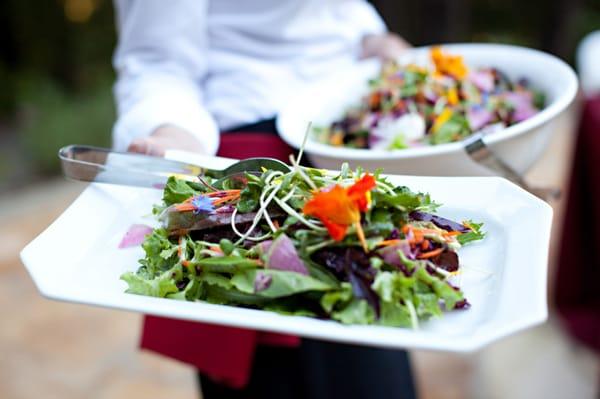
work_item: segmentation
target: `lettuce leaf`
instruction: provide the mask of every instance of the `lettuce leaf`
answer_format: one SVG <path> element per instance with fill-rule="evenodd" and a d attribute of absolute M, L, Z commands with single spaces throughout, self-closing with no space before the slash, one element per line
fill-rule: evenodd
<path fill-rule="evenodd" d="M 145 258 L 140 260 L 142 267 L 138 270 L 138 274 L 150 279 L 172 268 L 178 262 L 177 253 L 177 244 L 173 243 L 169 240 L 167 231 L 164 229 L 155 229 L 151 234 L 147 236 L 145 240 L 142 244 L 142 247 L 146 253 Z"/>
<path fill-rule="evenodd" d="M 264 269 L 258 270 L 249 270 L 235 274 L 231 280 L 232 285 L 238 290 L 245 293 L 255 294 L 255 283 L 256 277 L 259 272 L 272 278 L 270 285 L 256 294 L 263 297 L 276 298 L 288 296 L 308 291 L 327 291 L 336 287 L 311 277 L 294 272 Z"/>
<path fill-rule="evenodd" d="M 380 315 L 378 322 L 381 325 L 393 327 L 411 327 L 411 323 L 410 314 L 407 308 L 403 305 L 398 302 L 381 302 Z"/>
<path fill-rule="evenodd" d="M 125 273 L 121 276 L 121 280 L 125 281 L 128 285 L 127 293 L 157 297 L 165 297 L 169 294 L 178 292 L 178 289 L 173 278 L 171 276 L 171 272 L 167 271 L 161 275 L 152 279 L 147 279 L 137 274 L 130 272 Z"/>
<path fill-rule="evenodd" d="M 474 241 L 482 240 L 485 237 L 486 233 L 481 230 L 483 223 L 475 223 L 471 221 L 466 221 L 466 223 L 471 229 L 471 231 L 461 234 L 456 237 L 458 241 L 461 245 Z"/>
<path fill-rule="evenodd" d="M 349 304 L 339 311 L 334 311 L 330 314 L 333 319 L 345 324 L 373 324 L 375 321 L 375 310 L 370 306 L 366 300 L 354 298 Z"/>
<path fill-rule="evenodd" d="M 194 183 L 188 182 L 184 180 L 172 176 L 168 178 L 163 194 L 163 201 L 167 206 L 185 201 L 189 197 L 196 195 L 201 192 L 193 188 Z"/>
<path fill-rule="evenodd" d="M 325 293 L 322 297 L 320 303 L 322 307 L 327 313 L 331 313 L 337 306 L 342 307 L 346 305 L 353 298 L 352 288 L 350 284 L 346 282 L 344 282 L 340 285 L 341 289 Z"/>

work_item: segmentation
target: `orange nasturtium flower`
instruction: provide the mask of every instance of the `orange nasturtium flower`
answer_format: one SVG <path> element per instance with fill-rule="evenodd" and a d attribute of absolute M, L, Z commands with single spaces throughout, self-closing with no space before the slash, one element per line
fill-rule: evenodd
<path fill-rule="evenodd" d="M 448 54 L 443 52 L 441 48 L 436 46 L 431 49 L 430 54 L 431 59 L 435 66 L 436 73 L 443 75 L 450 75 L 457 79 L 464 79 L 469 71 L 463 62 L 463 57 Z"/>
<path fill-rule="evenodd" d="M 360 223 L 361 217 L 361 212 L 365 212 L 368 209 L 370 201 L 370 192 L 376 185 L 376 181 L 372 175 L 367 174 L 359 180 L 355 182 L 351 187 L 344 188 L 336 184 L 329 189 L 314 193 L 312 197 L 305 205 L 303 209 L 304 214 L 318 218 L 324 224 L 332 238 L 337 241 L 341 241 L 345 237 L 348 226 L 354 225 L 358 236 L 365 251 L 367 251 L 367 247 L 365 237 Z"/>

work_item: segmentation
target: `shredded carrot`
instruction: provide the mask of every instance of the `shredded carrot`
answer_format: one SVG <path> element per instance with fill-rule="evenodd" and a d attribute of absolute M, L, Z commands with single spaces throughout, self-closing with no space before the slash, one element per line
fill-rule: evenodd
<path fill-rule="evenodd" d="M 343 145 L 343 141 L 344 135 L 342 132 L 335 132 L 335 133 L 331 135 L 330 142 L 331 145 L 336 146 L 341 146 Z"/>
<path fill-rule="evenodd" d="M 182 265 L 186 267 L 189 267 L 190 265 L 190 261 L 186 260 L 184 260 L 183 262 L 182 260 Z"/>
<path fill-rule="evenodd" d="M 398 244 L 402 240 L 398 239 L 392 239 L 388 240 L 385 240 L 378 243 L 377 246 L 390 246 Z"/>
<path fill-rule="evenodd" d="M 437 235 L 444 234 L 439 231 L 439 230 L 424 228 L 420 230 L 423 234 Z"/>
<path fill-rule="evenodd" d="M 273 225 L 274 225 L 276 229 L 280 229 L 280 225 L 278 221 L 277 220 L 273 220 Z"/>
<path fill-rule="evenodd" d="M 414 240 L 416 244 L 419 244 L 423 242 L 424 238 L 424 234 L 422 230 L 414 229 L 413 232 L 415 236 Z"/>
<path fill-rule="evenodd" d="M 183 203 L 181 204 L 175 205 L 175 209 L 178 211 L 182 212 L 191 211 L 195 210 L 195 207 L 190 203 Z"/>
<path fill-rule="evenodd" d="M 229 201 L 239 198 L 239 194 L 235 194 L 227 196 L 220 198 L 219 198 L 213 201 L 213 205 L 216 206 Z"/>
<path fill-rule="evenodd" d="M 434 257 L 440 254 L 444 251 L 444 248 L 440 248 L 427 252 L 422 253 L 416 257 L 419 259 L 426 259 Z"/>
<path fill-rule="evenodd" d="M 457 236 L 461 234 L 463 234 L 459 231 L 449 231 L 442 234 L 445 236 Z"/>
<path fill-rule="evenodd" d="M 421 249 L 423 250 L 427 250 L 430 246 L 430 242 L 428 240 L 424 240 L 421 245 Z"/>
<path fill-rule="evenodd" d="M 216 246 L 211 246 L 209 249 L 212 251 L 219 253 L 223 253 L 220 247 L 215 245 Z"/>

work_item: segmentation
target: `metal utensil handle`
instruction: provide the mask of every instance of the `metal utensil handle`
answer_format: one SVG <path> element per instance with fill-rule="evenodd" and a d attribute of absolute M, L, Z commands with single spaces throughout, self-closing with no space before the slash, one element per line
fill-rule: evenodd
<path fill-rule="evenodd" d="M 474 161 L 487 167 L 492 170 L 500 172 L 503 176 L 521 186 L 527 186 L 527 184 L 521 176 L 492 152 L 483 140 L 481 134 L 477 134 L 470 137 L 465 140 L 465 149 L 468 154 Z"/>
<path fill-rule="evenodd" d="M 161 158 L 138 154 L 116 152 L 107 149 L 88 146 L 72 145 L 59 149 L 59 155 L 64 175 L 71 179 L 89 182 L 96 182 L 158 188 L 162 188 L 168 177 L 174 174 L 196 176 L 220 171 L 214 171 L 193 165 Z"/>
<path fill-rule="evenodd" d="M 471 136 L 464 140 L 465 150 L 471 159 L 493 171 L 500 173 L 500 175 L 515 183 L 521 187 L 544 200 L 553 199 L 557 199 L 560 195 L 560 190 L 554 188 L 532 187 L 524 180 L 522 176 L 513 169 L 501 159 L 487 146 L 483 140 L 483 135 L 479 133 Z"/>

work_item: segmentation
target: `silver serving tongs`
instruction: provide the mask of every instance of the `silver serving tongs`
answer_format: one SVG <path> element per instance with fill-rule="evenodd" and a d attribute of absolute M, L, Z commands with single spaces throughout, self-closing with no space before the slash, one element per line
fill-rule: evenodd
<path fill-rule="evenodd" d="M 465 145 L 465 150 L 469 157 L 476 162 L 508 179 L 534 195 L 544 200 L 558 199 L 561 193 L 559 189 L 553 188 L 533 187 L 526 182 L 521 175 L 520 175 L 494 153 L 484 142 L 482 133 L 476 133 L 463 141 Z"/>
<path fill-rule="evenodd" d="M 212 184 L 218 186 L 219 182 L 247 172 L 260 172 L 266 169 L 288 172 L 290 168 L 285 163 L 271 158 L 251 158 L 237 162 L 222 170 L 212 169 L 187 163 L 146 155 L 112 151 L 108 149 L 81 145 L 70 145 L 60 149 L 58 155 L 61 160 L 64 175 L 68 178 L 79 181 L 105 183 L 144 187 L 163 188 L 169 176 L 176 175 L 192 179 L 205 176 L 220 179 Z"/>

